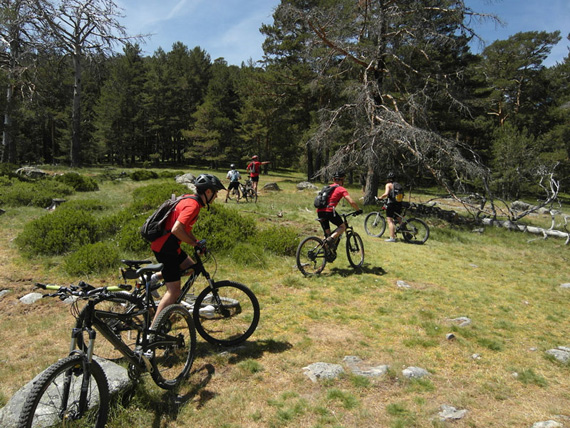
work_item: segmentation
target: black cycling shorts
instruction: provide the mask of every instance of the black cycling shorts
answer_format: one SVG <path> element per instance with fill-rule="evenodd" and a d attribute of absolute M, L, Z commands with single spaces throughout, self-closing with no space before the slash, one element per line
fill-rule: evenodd
<path fill-rule="evenodd" d="M 393 203 L 388 203 L 387 207 L 386 208 L 386 217 L 392 218 L 394 219 L 396 214 L 401 214 L 402 210 L 402 203 L 398 203 L 397 202 Z"/>
<path fill-rule="evenodd" d="M 154 252 L 156 258 L 159 263 L 163 263 L 162 275 L 165 282 L 173 282 L 181 280 L 180 267 L 184 261 L 189 257 L 183 250 L 180 250 L 180 253 L 174 252 Z"/>
<path fill-rule="evenodd" d="M 233 189 L 234 189 L 234 188 L 239 190 L 239 182 L 235 181 L 237 182 L 230 182 L 230 183 L 227 190 L 229 191 Z"/>
<path fill-rule="evenodd" d="M 333 223 L 336 227 L 340 226 L 343 222 L 343 218 L 334 211 L 330 212 L 321 211 L 317 213 L 323 230 L 326 234 L 326 230 L 330 230 L 330 223 Z"/>

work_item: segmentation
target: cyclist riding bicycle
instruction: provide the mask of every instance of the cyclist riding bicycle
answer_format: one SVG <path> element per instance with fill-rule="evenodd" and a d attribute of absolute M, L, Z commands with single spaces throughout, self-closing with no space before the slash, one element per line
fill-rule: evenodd
<path fill-rule="evenodd" d="M 194 183 L 196 190 L 194 195 L 181 200 L 177 205 L 166 221 L 165 228 L 169 232 L 152 242 L 151 247 L 158 262 L 164 265 L 160 274 L 153 275 L 153 282 L 161 279 L 165 281 L 166 291 L 157 308 L 155 319 L 164 308 L 176 302 L 181 290 L 181 272 L 192 268 L 195 263 L 181 248 L 181 243 L 184 242 L 196 248 L 203 253 L 205 249 L 204 244 L 197 239 L 191 231 L 202 207 L 207 206 L 215 200 L 219 190 L 225 190 L 224 186 L 217 177 L 209 174 L 201 174 L 196 179 Z"/>
<path fill-rule="evenodd" d="M 383 199 L 387 198 L 386 218 L 388 223 L 390 237 L 384 241 L 388 242 L 396 242 L 396 229 L 394 220 L 397 214 L 401 214 L 402 210 L 402 203 L 403 193 L 402 186 L 395 181 L 395 175 L 392 171 L 387 174 L 385 192 L 378 199 Z"/>
<path fill-rule="evenodd" d="M 334 188 L 328 199 L 326 207 L 317 209 L 317 213 L 324 233 L 327 238 L 326 242 L 330 244 L 338 240 L 345 231 L 346 227 L 341 216 L 336 211 L 336 207 L 343 197 L 348 201 L 351 206 L 361 214 L 362 211 L 343 186 L 345 177 L 346 175 L 344 171 L 338 171 L 333 174 L 333 182 L 330 186 Z M 331 235 L 330 224 L 331 222 L 337 227 Z"/>
<path fill-rule="evenodd" d="M 230 193 L 234 188 L 237 193 L 237 202 L 239 202 L 240 196 L 239 185 L 239 181 L 241 178 L 240 172 L 235 169 L 235 164 L 231 164 L 230 169 L 225 177 L 230 180 L 230 182 L 227 190 L 225 202 L 227 203 Z"/>

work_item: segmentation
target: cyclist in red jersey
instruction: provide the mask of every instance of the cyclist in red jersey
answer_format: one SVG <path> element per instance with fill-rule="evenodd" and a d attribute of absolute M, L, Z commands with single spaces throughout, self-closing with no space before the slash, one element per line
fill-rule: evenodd
<path fill-rule="evenodd" d="M 317 214 L 324 232 L 327 237 L 327 242 L 332 242 L 338 239 L 345 232 L 346 227 L 341 216 L 336 213 L 336 207 L 342 198 L 345 198 L 354 209 L 362 213 L 355 201 L 351 197 L 348 192 L 343 186 L 346 174 L 342 171 L 337 171 L 333 176 L 333 184 L 330 185 L 335 187 L 329 197 L 327 207 L 323 208 L 317 209 Z M 331 235 L 330 226 L 330 222 L 337 226 L 337 227 Z"/>
<path fill-rule="evenodd" d="M 270 161 L 266 161 L 260 162 L 258 156 L 254 155 L 251 162 L 247 165 L 247 170 L 250 174 L 250 176 L 252 183 L 253 189 L 257 195 L 258 186 L 260 171 L 261 173 L 261 165 L 265 165 L 270 163 Z"/>
<path fill-rule="evenodd" d="M 209 174 L 200 174 L 195 181 L 196 195 L 182 200 L 177 205 L 166 221 L 165 228 L 169 232 L 151 243 L 151 248 L 158 262 L 164 264 L 162 272 L 153 278 L 158 281 L 161 277 L 165 280 L 166 291 L 159 304 L 154 318 L 166 307 L 175 302 L 181 292 L 181 277 L 180 272 L 191 268 L 196 263 L 181 249 L 181 243 L 184 242 L 196 248 L 200 251 L 205 251 L 204 247 L 191 231 L 202 207 L 207 206 L 214 201 L 219 190 L 225 190 L 224 186 L 218 178 Z"/>

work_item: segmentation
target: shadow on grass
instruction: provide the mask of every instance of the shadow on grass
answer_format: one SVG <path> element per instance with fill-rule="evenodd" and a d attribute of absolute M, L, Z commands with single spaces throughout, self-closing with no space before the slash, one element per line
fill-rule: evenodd
<path fill-rule="evenodd" d="M 282 342 L 274 340 L 260 340 L 258 341 L 247 341 L 237 346 L 224 348 L 211 345 L 207 343 L 200 343 L 198 348 L 197 357 L 205 357 L 209 355 L 219 354 L 222 352 L 229 356 L 227 360 L 232 365 L 244 360 L 261 358 L 264 354 L 269 353 L 275 354 L 284 352 L 292 348 L 292 345 L 288 342 Z"/>
<path fill-rule="evenodd" d="M 363 264 L 365 265 L 360 268 L 344 268 L 334 267 L 330 269 L 329 275 L 338 275 L 346 277 L 353 275 L 369 274 L 376 275 L 384 275 L 387 273 L 382 267 L 378 266 L 371 266 L 367 264 Z"/>

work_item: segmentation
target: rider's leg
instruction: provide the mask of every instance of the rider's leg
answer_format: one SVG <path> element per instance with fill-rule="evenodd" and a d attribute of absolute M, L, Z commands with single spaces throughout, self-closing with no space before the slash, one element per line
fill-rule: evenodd
<path fill-rule="evenodd" d="M 385 219 L 387 219 L 389 230 L 389 234 L 391 239 L 395 239 L 396 238 L 395 231 L 395 223 L 393 218 L 392 217 L 388 217 Z"/>
<path fill-rule="evenodd" d="M 168 282 L 165 283 L 166 291 L 161 300 L 157 308 L 153 321 L 154 322 L 161 311 L 168 306 L 175 303 L 178 298 L 180 294 L 181 288 L 181 282 L 179 279 L 178 281 Z"/>
<path fill-rule="evenodd" d="M 346 226 L 343 222 L 342 224 L 338 226 L 335 230 L 330 236 L 330 238 L 334 240 L 338 240 L 339 239 L 346 229 Z"/>

